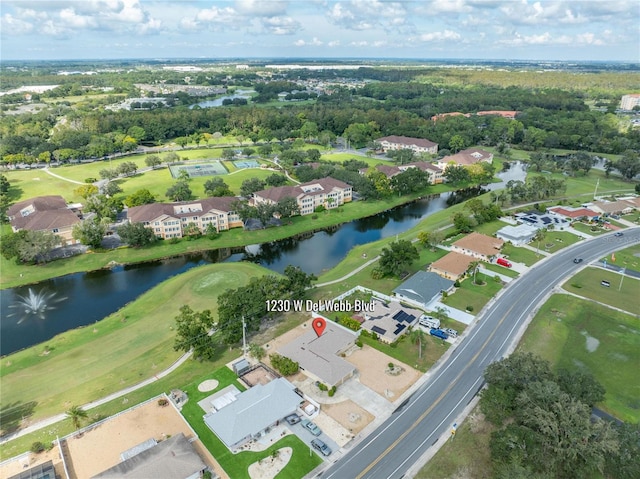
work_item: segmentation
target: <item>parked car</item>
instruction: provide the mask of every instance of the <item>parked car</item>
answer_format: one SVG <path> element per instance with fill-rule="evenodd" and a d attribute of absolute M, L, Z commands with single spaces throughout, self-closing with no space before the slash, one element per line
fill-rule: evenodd
<path fill-rule="evenodd" d="M 572 261 L 577 264 L 584 262 L 583 261 L 583 259 L 581 258 L 576 258 Z"/>
<path fill-rule="evenodd" d="M 332 452 L 328 445 L 319 439 L 313 439 L 311 442 L 312 446 L 317 450 L 320 451 L 321 454 L 325 456 L 329 456 Z"/>
<path fill-rule="evenodd" d="M 296 414 L 291 414 L 285 418 L 285 421 L 290 425 L 294 425 L 300 422 L 301 420 L 301 418 Z"/>
<path fill-rule="evenodd" d="M 430 331 L 430 335 L 446 340 L 448 338 L 447 334 L 443 331 L 439 329 L 431 329 Z"/>
<path fill-rule="evenodd" d="M 322 432 L 320 428 L 314 423 L 308 419 L 304 419 L 301 423 L 303 427 L 310 431 L 314 436 L 319 436 Z"/>
<path fill-rule="evenodd" d="M 511 268 L 513 264 L 504 258 L 498 258 L 496 262 L 497 264 L 502 266 L 504 267 Z"/>
<path fill-rule="evenodd" d="M 450 337 L 455 338 L 457 337 L 458 333 L 456 330 L 449 328 L 445 328 L 443 331 Z"/>
<path fill-rule="evenodd" d="M 623 236 L 623 233 L 619 231 L 614 234 L 615 237 L 619 237 Z"/>

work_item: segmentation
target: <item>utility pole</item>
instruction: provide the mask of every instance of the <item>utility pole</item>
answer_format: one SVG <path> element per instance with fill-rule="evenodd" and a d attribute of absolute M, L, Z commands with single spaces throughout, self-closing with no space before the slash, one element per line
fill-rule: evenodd
<path fill-rule="evenodd" d="M 624 267 L 620 270 L 621 274 L 621 278 L 619 286 L 619 290 L 620 292 L 623 282 L 623 281 L 625 274 L 625 269 Z"/>
<path fill-rule="evenodd" d="M 596 200 L 596 197 L 599 184 L 599 179 L 598 177 L 597 182 L 595 187 L 593 199 Z"/>
<path fill-rule="evenodd" d="M 246 360 L 246 354 L 247 350 L 246 343 L 246 328 L 244 316 L 242 318 L 242 322 L 243 342 L 243 356 Z"/>

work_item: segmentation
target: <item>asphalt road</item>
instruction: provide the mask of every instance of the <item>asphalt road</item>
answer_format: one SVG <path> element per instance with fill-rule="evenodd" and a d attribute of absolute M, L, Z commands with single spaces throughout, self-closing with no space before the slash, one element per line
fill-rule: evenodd
<path fill-rule="evenodd" d="M 437 442 L 449 440 L 453 422 L 477 393 L 483 384 L 482 374 L 487 365 L 507 355 L 518 336 L 518 332 L 550 292 L 580 269 L 612 252 L 640 242 L 640 227 L 626 229 L 623 237 L 618 238 L 610 234 L 579 242 L 556 253 L 540 262 L 515 281 L 508 284 L 497 298 L 485 308 L 476 325 L 451 354 L 447 361 L 442 363 L 429 379 L 375 431 L 342 455 L 339 459 L 321 474 L 322 479 L 367 478 L 401 478 L 425 451 Z M 577 265 L 572 261 L 578 256 L 585 261 Z"/>

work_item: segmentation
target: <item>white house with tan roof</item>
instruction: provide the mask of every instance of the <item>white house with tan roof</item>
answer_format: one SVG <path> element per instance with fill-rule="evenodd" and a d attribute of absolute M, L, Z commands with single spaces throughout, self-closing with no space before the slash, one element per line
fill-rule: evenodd
<path fill-rule="evenodd" d="M 242 227 L 243 223 L 239 216 L 233 211 L 233 203 L 239 200 L 235 197 L 211 197 L 193 201 L 170 203 L 155 203 L 129 208 L 127 214 L 128 220 L 132 223 L 140 222 L 152 230 L 158 238 L 166 239 L 183 237 L 186 226 L 192 223 L 196 224 L 201 232 L 205 232 L 210 224 L 219 232 L 235 227 Z"/>
<path fill-rule="evenodd" d="M 79 214 L 80 205 L 67 203 L 62 196 L 54 195 L 48 195 L 29 199 L 16 203 L 7 209 L 7 215 L 13 231 L 25 230 L 36 231 L 48 231 L 61 238 L 63 244 L 69 244 L 78 243 L 72 237 L 73 226 L 81 221 Z"/>
<path fill-rule="evenodd" d="M 470 166 L 481 162 L 492 163 L 493 159 L 493 154 L 484 150 L 476 148 L 469 148 L 461 151 L 453 155 L 446 156 L 438 160 L 435 165 L 445 171 L 447 167 L 451 165 L 466 166 Z"/>
<path fill-rule="evenodd" d="M 429 184 L 438 184 L 443 182 L 443 171 L 435 165 L 431 163 L 422 161 L 423 162 L 414 162 L 401 165 L 391 165 L 379 164 L 375 166 L 375 169 L 383 173 L 387 178 L 391 178 L 411 168 L 417 168 L 425 172 L 429 175 Z M 364 168 L 359 170 L 360 175 L 365 175 L 369 170 L 369 168 Z"/>
<path fill-rule="evenodd" d="M 294 198 L 298 205 L 301 215 L 311 214 L 320 206 L 331 209 L 352 201 L 352 187 L 346 183 L 330 177 L 327 177 L 294 186 L 287 186 L 275 187 L 264 190 L 258 191 L 253 194 L 253 204 L 256 205 L 263 203 L 270 204 L 276 204 L 281 200 L 287 197 Z"/>
<path fill-rule="evenodd" d="M 454 281 L 457 280 L 465 274 L 469 269 L 469 268 L 474 261 L 474 257 L 467 255 L 452 251 L 429 266 L 429 271 L 436 273 L 446 278 Z"/>
<path fill-rule="evenodd" d="M 500 250 L 504 244 L 504 240 L 474 232 L 472 232 L 452 244 L 451 251 L 470 256 L 483 261 L 489 261 L 500 252 Z"/>
<path fill-rule="evenodd" d="M 438 148 L 438 144 L 426 139 L 392 135 L 380 138 L 375 141 L 385 153 L 389 151 L 408 149 L 413 151 L 419 154 L 424 153 L 433 154 L 437 154 Z"/>

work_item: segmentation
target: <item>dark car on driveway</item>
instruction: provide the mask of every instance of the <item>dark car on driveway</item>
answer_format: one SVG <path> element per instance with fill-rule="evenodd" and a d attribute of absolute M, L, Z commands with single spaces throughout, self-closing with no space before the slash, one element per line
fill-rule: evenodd
<path fill-rule="evenodd" d="M 329 456 L 332 452 L 328 445 L 319 439 L 313 439 L 311 442 L 312 446 L 317 450 L 323 455 L 325 456 Z"/>
<path fill-rule="evenodd" d="M 285 421 L 290 425 L 294 425 L 300 422 L 301 420 L 300 416 L 299 416 L 296 414 L 291 414 L 285 418 Z"/>

